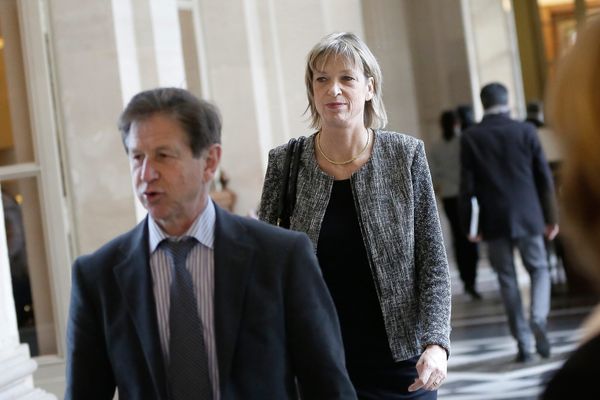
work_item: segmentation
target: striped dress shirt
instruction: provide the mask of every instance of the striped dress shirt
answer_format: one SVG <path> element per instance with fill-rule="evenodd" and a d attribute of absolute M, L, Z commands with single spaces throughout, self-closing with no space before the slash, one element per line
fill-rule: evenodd
<path fill-rule="evenodd" d="M 186 233 L 180 237 L 171 237 L 165 233 L 149 215 L 148 219 L 150 255 L 150 265 L 153 282 L 153 290 L 156 302 L 156 309 L 158 320 L 160 341 L 166 366 L 169 361 L 169 313 L 171 273 L 171 260 L 167 252 L 163 249 L 158 247 L 161 241 L 168 238 L 175 240 L 190 236 L 195 238 L 199 241 L 191 250 L 186 261 L 186 266 L 192 277 L 198 310 L 203 326 L 203 335 L 207 353 L 209 373 L 213 390 L 213 400 L 220 400 L 218 366 L 214 328 L 214 251 L 215 211 L 213 203 L 209 197 L 206 207 Z"/>

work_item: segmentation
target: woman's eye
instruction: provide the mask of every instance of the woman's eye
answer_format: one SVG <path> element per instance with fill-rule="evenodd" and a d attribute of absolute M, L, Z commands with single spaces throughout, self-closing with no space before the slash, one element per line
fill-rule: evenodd
<path fill-rule="evenodd" d="M 356 79 L 352 76 L 344 76 L 343 79 L 347 81 L 351 81 Z"/>
<path fill-rule="evenodd" d="M 326 80 L 326 78 L 324 77 L 317 77 L 315 80 L 318 82 L 325 82 Z"/>

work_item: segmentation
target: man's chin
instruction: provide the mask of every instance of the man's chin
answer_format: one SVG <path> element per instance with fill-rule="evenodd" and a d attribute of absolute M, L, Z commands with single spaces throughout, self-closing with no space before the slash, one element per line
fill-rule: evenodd
<path fill-rule="evenodd" d="M 163 220 L 168 217 L 167 216 L 165 212 L 157 207 L 147 206 L 145 207 L 148 212 L 148 213 L 152 218 L 153 219 L 158 222 Z"/>

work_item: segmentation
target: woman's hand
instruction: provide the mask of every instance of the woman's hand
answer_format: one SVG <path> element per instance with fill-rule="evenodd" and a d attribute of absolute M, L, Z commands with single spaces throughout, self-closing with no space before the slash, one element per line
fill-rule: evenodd
<path fill-rule="evenodd" d="M 441 346 L 435 345 L 429 345 L 422 354 L 417 363 L 416 368 L 418 373 L 418 377 L 412 385 L 407 389 L 411 392 L 415 391 L 421 388 L 428 390 L 437 390 L 441 385 L 447 376 L 447 353 Z"/>

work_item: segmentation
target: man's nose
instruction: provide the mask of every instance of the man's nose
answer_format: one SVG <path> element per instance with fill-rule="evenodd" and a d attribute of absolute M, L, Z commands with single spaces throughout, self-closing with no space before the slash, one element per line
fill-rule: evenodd
<path fill-rule="evenodd" d="M 154 167 L 153 166 L 151 160 L 150 162 L 148 158 L 145 158 L 142 165 L 141 177 L 142 181 L 147 182 L 153 181 L 154 180 L 158 178 L 158 173 Z"/>

